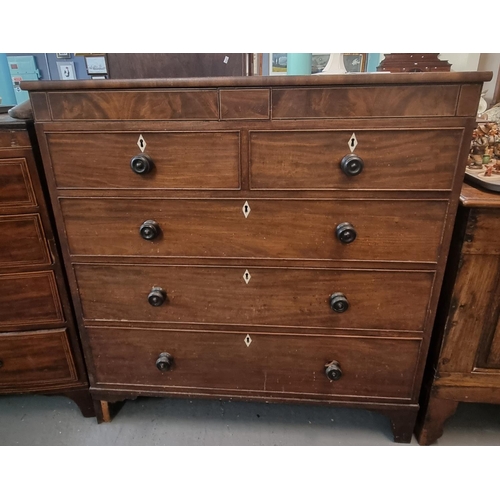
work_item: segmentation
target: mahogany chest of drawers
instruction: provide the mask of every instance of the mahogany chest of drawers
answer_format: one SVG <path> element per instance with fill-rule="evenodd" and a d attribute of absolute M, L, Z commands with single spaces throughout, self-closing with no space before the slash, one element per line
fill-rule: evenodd
<path fill-rule="evenodd" d="M 108 419 L 108 403 L 144 395 L 159 395 L 334 404 L 381 411 L 391 418 L 395 441 L 410 441 L 418 408 L 418 396 L 476 110 L 486 73 L 315 76 L 72 82 L 25 82 L 22 87 L 30 91 L 44 163 L 85 351 L 92 392 L 101 419 Z"/>
<path fill-rule="evenodd" d="M 10 118 L 6 113 L 0 116 L 0 394 L 37 392 L 47 394 L 64 394 L 76 402 L 85 416 L 94 416 L 94 410 L 88 390 L 88 383 L 65 280 L 51 222 L 37 160 L 36 139 L 32 124 Z"/>
<path fill-rule="evenodd" d="M 421 397 L 422 405 L 417 424 L 417 436 L 421 445 L 433 444 L 442 434 L 445 421 L 454 414 L 459 402 L 500 403 L 500 194 L 492 193 L 464 184 L 462 188 L 458 213 L 436 321 L 433 341 Z"/>

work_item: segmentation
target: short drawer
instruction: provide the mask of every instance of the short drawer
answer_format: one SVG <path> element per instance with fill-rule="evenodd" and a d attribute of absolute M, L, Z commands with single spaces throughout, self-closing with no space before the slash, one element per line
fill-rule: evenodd
<path fill-rule="evenodd" d="M 61 188 L 95 188 L 168 189 L 238 189 L 240 184 L 240 139 L 238 131 L 222 132 L 167 132 L 163 133 L 147 132 L 121 133 L 73 133 L 47 134 L 51 158 L 57 186 Z M 135 173 L 131 167 L 131 159 L 142 154 L 147 154 L 152 166 L 149 172 L 141 174 Z M 141 140 L 144 151 L 139 147 Z"/>
<path fill-rule="evenodd" d="M 0 216 L 0 267 L 2 268 L 23 265 L 35 265 L 50 264 L 52 261 L 45 237 L 40 217 L 37 213 L 27 215 L 5 216 Z"/>
<path fill-rule="evenodd" d="M 54 274 L 51 270 L 38 272 L 0 275 L 0 328 L 27 327 L 38 325 L 62 323 L 64 319 Z"/>
<path fill-rule="evenodd" d="M 26 386 L 37 386 L 52 385 L 77 381 L 77 375 L 66 333 L 63 329 L 30 332 L 10 333 L 0 334 L 0 390 L 17 389 Z"/>
<path fill-rule="evenodd" d="M 327 260 L 415 261 L 437 262 L 447 205 L 447 201 L 366 200 L 234 199 L 203 200 L 183 199 L 110 199 L 65 198 L 60 200 L 70 251 L 74 255 L 147 256 L 158 258 L 182 256 L 188 257 L 296 259 Z M 357 238 L 349 244 L 341 242 L 344 233 L 341 224 L 348 222 L 354 229 Z M 151 241 L 141 237 L 140 228 L 145 229 L 145 222 L 154 226 L 157 235 Z M 243 207 L 246 200 L 249 211 L 246 218 Z"/>
<path fill-rule="evenodd" d="M 204 266 L 158 266 L 77 264 L 75 268 L 85 320 L 108 320 L 231 325 L 270 325 L 278 327 L 355 328 L 423 331 L 434 272 L 374 271 L 253 267 L 249 264 L 249 268 Z M 349 305 L 345 312 L 334 312 L 330 306 L 331 296 L 336 293 L 344 294 Z M 148 302 L 150 293 L 164 295 L 152 288 L 162 288 L 166 296 L 162 306 L 153 306 Z"/>
<path fill-rule="evenodd" d="M 25 158 L 14 158 L 10 159 L 0 159 L 0 208 L 21 207 L 31 207 L 36 206 L 36 200 L 30 175 L 27 163 Z"/>
<path fill-rule="evenodd" d="M 462 129 L 427 130 L 388 130 L 357 130 L 251 131 L 250 136 L 250 189 L 374 189 L 409 190 L 451 189 L 463 133 Z M 356 154 L 364 163 L 362 173 L 352 176 L 346 175 L 340 168 L 342 159 L 349 154 Z"/>
<path fill-rule="evenodd" d="M 326 398 L 341 396 L 410 399 L 421 343 L 419 339 L 404 339 L 365 337 L 337 337 L 257 334 L 235 333 L 200 333 L 196 332 L 128 329 L 87 328 L 95 369 L 94 375 L 98 385 L 130 385 L 137 389 L 150 386 L 169 391 L 195 391 L 199 389 L 215 389 L 231 391 L 235 393 L 250 391 L 278 396 L 287 394 L 320 395 Z M 173 360 L 169 371 L 160 371 L 156 366 L 161 353 L 169 353 Z M 324 368 L 333 361 L 337 361 L 341 374 L 334 366 L 337 380 L 332 381 L 327 378 Z"/>

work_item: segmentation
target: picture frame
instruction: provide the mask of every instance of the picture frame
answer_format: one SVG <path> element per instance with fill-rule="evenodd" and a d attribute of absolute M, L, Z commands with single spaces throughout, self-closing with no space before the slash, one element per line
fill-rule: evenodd
<path fill-rule="evenodd" d="M 76 73 L 74 63 L 71 61 L 57 62 L 58 73 L 61 80 L 77 80 Z"/>
<path fill-rule="evenodd" d="M 269 53 L 269 75 L 287 75 L 287 53 Z"/>
<path fill-rule="evenodd" d="M 56 53 L 56 58 L 59 59 L 70 59 L 71 57 L 71 53 Z"/>
<path fill-rule="evenodd" d="M 343 53 L 342 56 L 343 64 L 345 68 L 347 73 L 357 73 L 366 71 L 367 57 L 367 53 Z"/>
<path fill-rule="evenodd" d="M 96 56 L 85 56 L 85 61 L 88 75 L 105 75 L 109 72 L 107 70 L 106 57 L 103 55 Z"/>

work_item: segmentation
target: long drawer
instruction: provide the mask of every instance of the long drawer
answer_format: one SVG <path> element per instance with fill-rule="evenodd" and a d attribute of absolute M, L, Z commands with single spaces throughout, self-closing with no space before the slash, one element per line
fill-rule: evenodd
<path fill-rule="evenodd" d="M 447 203 L 443 201 L 426 201 L 302 200 L 292 199 L 268 200 L 262 199 L 178 200 L 94 199 L 69 198 L 60 200 L 71 254 L 88 255 L 174 257 L 172 256 L 230 258 L 244 257 L 283 259 L 400 261 L 422 261 L 433 262 L 437 260 Z M 336 227 L 348 221 L 356 233 L 356 239 L 348 244 L 341 242 L 342 230 L 337 237 Z M 142 239 L 139 228 L 149 219 L 157 223 L 157 235 L 153 240 Z M 244 212 L 245 200 L 249 211 L 245 219 Z"/>
<path fill-rule="evenodd" d="M 85 320 L 147 321 L 155 322 L 233 325 L 256 325 L 286 327 L 385 329 L 423 331 L 434 272 L 374 271 L 251 267 L 170 266 L 111 265 L 78 264 L 74 266 Z M 331 296 L 336 293 L 343 294 L 348 304 L 344 312 L 334 312 L 330 305 Z M 167 297 L 161 305 L 153 306 L 148 302 L 163 291 Z M 341 299 L 339 306 L 346 305 L 341 296 L 335 296 Z"/>
<path fill-rule="evenodd" d="M 98 189 L 113 188 L 154 189 L 238 189 L 240 184 L 240 131 L 221 131 L 219 132 L 184 132 L 82 133 L 53 133 L 47 135 L 53 169 L 57 186 L 61 188 L 94 188 Z M 131 159 L 144 153 L 149 157 L 152 166 L 149 173 L 137 174 L 131 168 Z"/>
<path fill-rule="evenodd" d="M 375 189 L 408 190 L 451 189 L 463 133 L 463 129 L 427 130 L 418 129 L 352 130 L 250 131 L 250 189 Z M 341 160 L 348 154 L 356 154 L 365 163 L 362 172 L 353 176 L 346 175 L 340 168 Z"/>
<path fill-rule="evenodd" d="M 56 324 L 64 322 L 64 317 L 53 270 L 27 273 L 6 274 L 0 275 L 0 328 L 27 327 L 35 325 Z"/>
<path fill-rule="evenodd" d="M 170 391 L 195 391 L 199 389 L 231 390 L 235 392 L 254 391 L 275 396 L 289 394 L 315 394 L 329 397 L 342 396 L 411 399 L 414 378 L 421 344 L 420 340 L 369 337 L 277 335 L 234 333 L 200 333 L 196 332 L 129 329 L 87 328 L 93 356 L 96 384 L 101 385 L 119 385 L 140 389 L 148 386 Z M 333 367 L 339 379 L 331 381 L 326 377 L 325 368 L 334 361 L 338 362 Z M 162 372 L 157 366 L 161 368 L 171 368 Z"/>
<path fill-rule="evenodd" d="M 24 385 L 30 386 L 47 385 L 77 381 L 77 374 L 65 330 L 61 329 L 30 332 L 10 333 L 0 334 L 0 389 L 4 390 L 10 387 L 17 390 Z"/>

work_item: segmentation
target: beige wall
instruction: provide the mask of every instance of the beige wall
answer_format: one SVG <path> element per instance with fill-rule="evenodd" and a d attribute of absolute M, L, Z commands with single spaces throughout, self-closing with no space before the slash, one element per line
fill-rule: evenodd
<path fill-rule="evenodd" d="M 500 60 L 500 53 L 482 53 L 480 59 L 478 69 L 482 71 L 493 71 L 493 77 L 490 82 L 486 82 L 483 86 L 483 91 L 486 91 L 485 99 L 489 105 L 494 104 L 492 102 L 493 94 L 499 74 Z"/>

